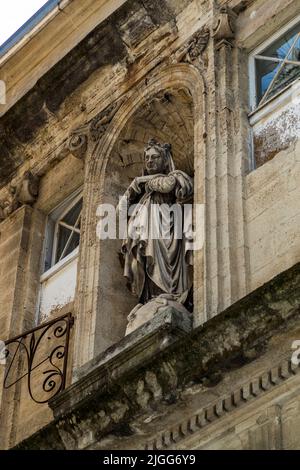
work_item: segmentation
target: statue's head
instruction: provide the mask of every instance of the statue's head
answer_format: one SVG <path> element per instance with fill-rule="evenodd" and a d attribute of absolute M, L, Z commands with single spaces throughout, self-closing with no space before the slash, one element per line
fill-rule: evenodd
<path fill-rule="evenodd" d="M 151 139 L 145 148 L 144 153 L 145 170 L 145 174 L 151 175 L 160 173 L 161 174 L 168 174 L 169 172 L 174 170 L 174 165 L 171 154 L 171 144 L 162 144 L 158 143 L 155 139 Z"/>

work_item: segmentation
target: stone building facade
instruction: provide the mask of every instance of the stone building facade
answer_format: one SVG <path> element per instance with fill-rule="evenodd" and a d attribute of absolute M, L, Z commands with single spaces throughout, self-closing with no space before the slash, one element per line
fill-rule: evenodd
<path fill-rule="evenodd" d="M 6 84 L 6 104 L 0 104 L 0 339 L 8 342 L 9 356 L 2 359 L 0 401 L 0 448 L 51 449 L 293 449 L 300 448 L 300 411 L 297 349 L 300 338 L 300 105 L 300 6 L 298 0 L 69 0 L 60 2 L 34 29 L 0 57 L 0 79 Z M 204 207 L 201 225 L 203 243 L 194 253 L 193 276 L 193 325 L 175 310 L 167 309 L 126 337 L 127 315 L 137 300 L 127 289 L 119 258 L 121 240 L 97 238 L 100 203 L 117 205 L 119 196 L 141 170 L 143 147 L 151 137 L 172 144 L 175 166 L 194 178 L 194 204 Z"/>

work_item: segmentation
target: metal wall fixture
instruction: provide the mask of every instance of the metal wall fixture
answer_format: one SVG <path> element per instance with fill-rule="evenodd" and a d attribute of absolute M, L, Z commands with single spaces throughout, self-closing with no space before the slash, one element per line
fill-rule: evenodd
<path fill-rule="evenodd" d="M 4 388 L 8 389 L 15 385 L 23 379 L 27 377 L 27 387 L 29 395 L 34 402 L 41 404 L 46 403 L 60 392 L 65 389 L 66 381 L 69 348 L 70 334 L 71 329 L 74 323 L 74 318 L 70 312 L 11 339 L 5 342 L 5 347 L 1 352 L 1 360 L 6 362 L 6 370 L 4 380 Z"/>

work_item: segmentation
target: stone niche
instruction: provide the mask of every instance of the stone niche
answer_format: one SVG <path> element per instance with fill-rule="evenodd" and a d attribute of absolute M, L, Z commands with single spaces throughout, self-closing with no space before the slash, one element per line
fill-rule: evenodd
<path fill-rule="evenodd" d="M 102 201 L 117 206 L 121 194 L 122 196 L 135 176 L 142 176 L 144 147 L 151 138 L 155 138 L 158 142 L 171 144 L 173 157 L 176 168 L 186 172 L 189 176 L 194 177 L 194 125 L 192 96 L 185 89 L 167 89 L 152 97 L 139 107 L 123 128 L 114 146 L 106 166 Z M 100 288 L 102 319 L 98 326 L 101 330 L 100 335 L 107 339 L 103 342 L 108 345 L 116 342 L 124 337 L 128 315 L 132 309 L 138 302 L 137 298 L 128 290 L 123 273 L 121 250 L 122 241 L 118 239 L 112 240 L 101 240 L 100 257 Z M 104 322 L 103 315 L 106 317 Z"/>

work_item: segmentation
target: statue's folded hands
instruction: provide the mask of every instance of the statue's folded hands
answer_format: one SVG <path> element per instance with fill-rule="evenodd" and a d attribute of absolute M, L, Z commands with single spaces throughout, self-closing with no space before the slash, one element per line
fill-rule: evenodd
<path fill-rule="evenodd" d="M 175 188 L 176 184 L 176 178 L 172 175 L 164 175 L 160 176 L 156 175 L 155 177 L 150 179 L 146 184 L 145 188 L 147 192 L 152 191 L 162 193 L 170 193 Z"/>

